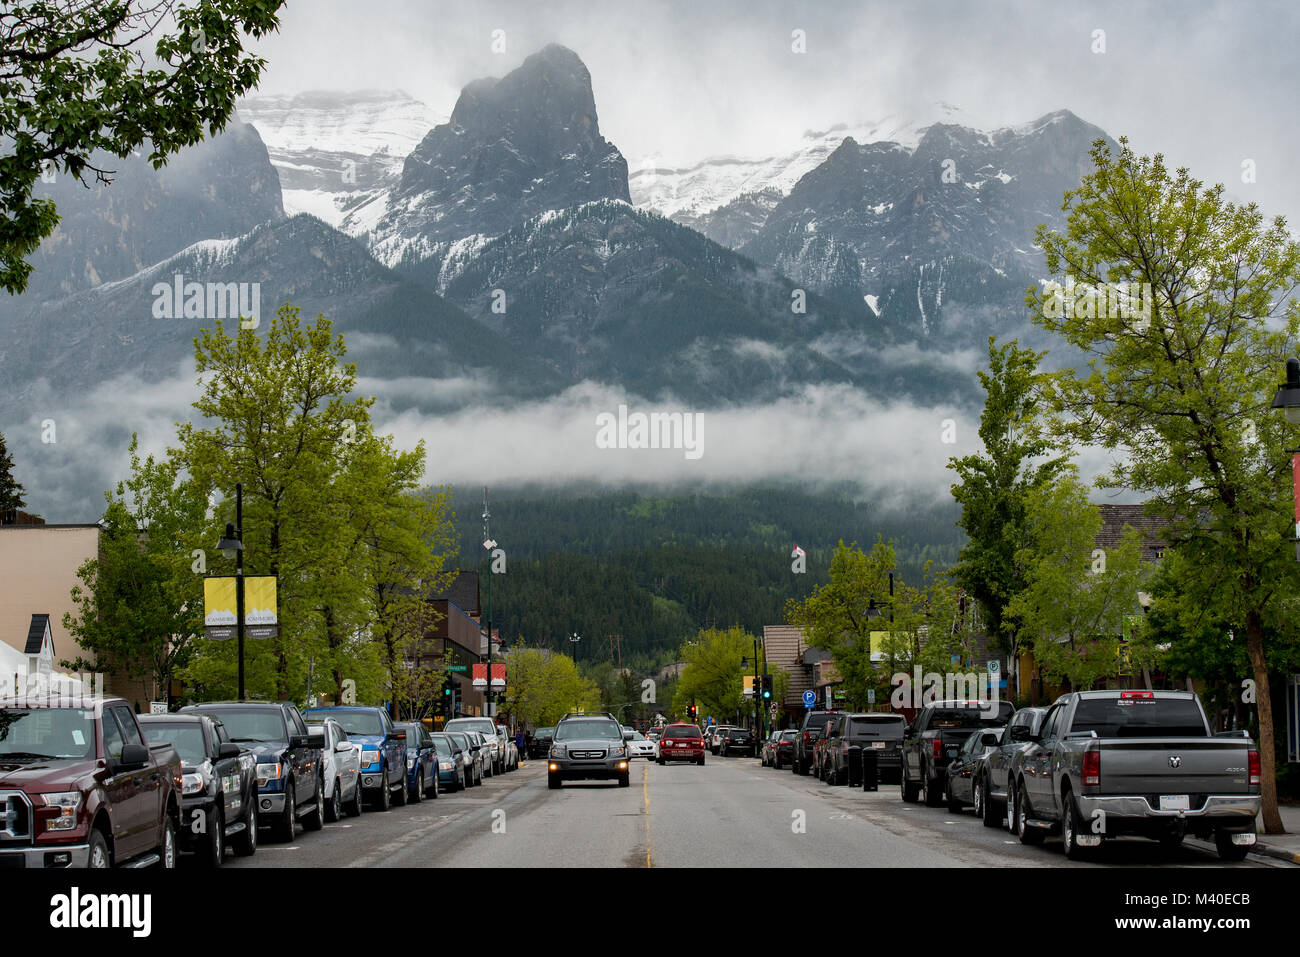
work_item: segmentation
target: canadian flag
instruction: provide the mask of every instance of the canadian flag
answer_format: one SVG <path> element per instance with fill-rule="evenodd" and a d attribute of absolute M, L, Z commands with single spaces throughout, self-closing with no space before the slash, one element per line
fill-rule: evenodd
<path fill-rule="evenodd" d="M 795 544 L 791 553 L 791 557 L 794 558 L 805 556 L 805 551 L 799 546 Z"/>

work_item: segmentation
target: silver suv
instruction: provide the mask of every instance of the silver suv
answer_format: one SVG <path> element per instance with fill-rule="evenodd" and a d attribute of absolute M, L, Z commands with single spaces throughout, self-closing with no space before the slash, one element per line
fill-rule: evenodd
<path fill-rule="evenodd" d="M 564 780 L 596 779 L 600 780 L 617 779 L 619 787 L 630 787 L 629 754 L 620 724 L 611 713 L 569 713 L 557 724 L 548 757 L 548 787 L 552 789 L 560 788 Z"/>

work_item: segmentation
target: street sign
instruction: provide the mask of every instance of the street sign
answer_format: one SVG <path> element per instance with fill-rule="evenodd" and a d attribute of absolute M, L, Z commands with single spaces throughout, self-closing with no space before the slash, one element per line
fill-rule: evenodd
<path fill-rule="evenodd" d="M 464 673 L 468 671 L 468 665 L 449 665 L 446 669 L 447 672 Z"/>
<path fill-rule="evenodd" d="M 802 694 L 802 699 L 804 706 L 810 708 L 814 706 L 816 702 L 816 696 L 815 692 L 811 690 L 807 690 Z"/>
<path fill-rule="evenodd" d="M 769 712 L 771 717 L 774 718 L 778 715 L 778 710 L 777 705 L 774 703 L 770 705 Z"/>
<path fill-rule="evenodd" d="M 168 714 L 168 707 L 166 701 L 150 701 L 150 715 L 164 715 Z"/>
<path fill-rule="evenodd" d="M 876 694 L 875 689 L 868 689 L 868 704 L 874 704 L 876 700 Z"/>
<path fill-rule="evenodd" d="M 996 659 L 987 661 L 987 672 L 991 675 L 997 675 L 1000 671 L 1000 661 Z"/>

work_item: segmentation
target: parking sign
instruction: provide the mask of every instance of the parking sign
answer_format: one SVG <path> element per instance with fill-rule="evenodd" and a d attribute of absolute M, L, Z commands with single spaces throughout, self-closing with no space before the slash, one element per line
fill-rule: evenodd
<path fill-rule="evenodd" d="M 802 700 L 805 707 L 810 708 L 814 706 L 816 702 L 816 696 L 815 692 L 811 690 L 806 690 L 802 696 Z"/>

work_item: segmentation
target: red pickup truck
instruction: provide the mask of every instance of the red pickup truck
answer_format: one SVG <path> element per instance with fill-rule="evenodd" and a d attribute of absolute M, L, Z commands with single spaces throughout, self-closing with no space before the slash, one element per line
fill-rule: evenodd
<path fill-rule="evenodd" d="M 128 702 L 115 698 L 71 702 L 54 697 L 48 699 L 0 698 L 0 868 L 43 868 L 176 866 L 177 834 L 182 792 L 182 764 L 171 744 L 149 746 Z"/>

